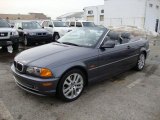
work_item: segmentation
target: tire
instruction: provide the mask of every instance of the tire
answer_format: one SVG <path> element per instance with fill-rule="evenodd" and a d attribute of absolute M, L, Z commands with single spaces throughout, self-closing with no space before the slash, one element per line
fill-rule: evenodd
<path fill-rule="evenodd" d="M 31 44 L 25 35 L 24 40 L 24 45 L 27 46 L 31 45 Z"/>
<path fill-rule="evenodd" d="M 19 43 L 15 43 L 12 45 L 13 49 L 14 50 L 18 50 L 19 48 Z"/>
<path fill-rule="evenodd" d="M 73 69 L 71 70 L 65 74 L 64 74 L 59 83 L 57 89 L 57 93 L 58 97 L 64 101 L 69 102 L 73 101 L 79 98 L 84 89 L 86 78 L 86 77 L 83 72 L 77 69 Z M 77 79 L 78 78 L 80 79 Z"/>
<path fill-rule="evenodd" d="M 144 69 L 145 65 L 145 59 L 146 61 L 145 54 L 143 53 L 141 53 L 138 58 L 138 60 L 136 66 L 135 65 L 136 70 L 141 71 Z"/>
<path fill-rule="evenodd" d="M 53 36 L 53 41 L 57 41 L 60 37 L 58 33 L 55 33 Z"/>

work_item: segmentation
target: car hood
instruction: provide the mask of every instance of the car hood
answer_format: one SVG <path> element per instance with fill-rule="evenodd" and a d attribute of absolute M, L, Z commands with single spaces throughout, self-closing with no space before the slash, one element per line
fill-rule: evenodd
<path fill-rule="evenodd" d="M 47 30 L 43 29 L 24 29 L 23 31 L 27 33 L 36 33 L 47 32 Z"/>
<path fill-rule="evenodd" d="M 49 43 L 51 44 L 44 45 L 30 49 L 24 51 L 19 54 L 15 57 L 15 61 L 21 62 L 22 63 L 26 65 L 33 66 L 42 67 L 46 67 L 52 64 L 52 65 L 57 66 L 68 63 L 82 59 L 92 56 L 94 52 L 92 48 L 79 47 L 56 43 Z"/>
<path fill-rule="evenodd" d="M 0 28 L 0 32 L 15 32 L 16 30 L 17 29 L 11 28 Z"/>

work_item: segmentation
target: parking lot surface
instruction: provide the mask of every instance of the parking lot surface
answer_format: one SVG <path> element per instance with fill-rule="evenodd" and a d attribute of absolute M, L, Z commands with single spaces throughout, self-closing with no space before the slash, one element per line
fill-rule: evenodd
<path fill-rule="evenodd" d="M 66 103 L 54 97 L 42 97 L 30 94 L 22 90 L 16 86 L 10 70 L 10 66 L 13 61 L 14 56 L 19 52 L 8 53 L 7 51 L 0 49 L 0 101 L 4 106 L 8 114 L 16 120 L 160 120 L 160 38 L 152 38 L 150 47 L 151 49 L 150 55 L 146 63 L 146 67 L 142 72 L 138 72 L 134 70 L 131 70 L 125 73 L 106 81 L 95 84 L 86 88 L 82 95 L 79 99 L 75 101 L 70 103 Z M 21 45 L 19 51 L 22 51 L 29 48 L 26 48 Z M 0 114 L 0 119 L 5 119 L 1 118 L 6 112 Z"/>

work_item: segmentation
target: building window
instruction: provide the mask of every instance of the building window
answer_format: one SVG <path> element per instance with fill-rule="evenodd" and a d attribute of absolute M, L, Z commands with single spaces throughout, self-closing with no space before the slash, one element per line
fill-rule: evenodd
<path fill-rule="evenodd" d="M 100 15 L 100 21 L 104 21 L 104 15 Z"/>
<path fill-rule="evenodd" d="M 91 9 L 89 12 L 88 10 L 88 14 L 93 14 L 93 11 Z"/>
<path fill-rule="evenodd" d="M 81 22 L 76 22 L 76 27 L 82 27 L 82 26 Z"/>
<path fill-rule="evenodd" d="M 101 13 L 104 13 L 104 10 L 101 10 Z"/>
<path fill-rule="evenodd" d="M 156 5 L 156 9 L 159 9 L 159 7 L 160 6 Z"/>
<path fill-rule="evenodd" d="M 149 4 L 149 7 L 152 8 L 153 6 L 153 4 Z"/>
<path fill-rule="evenodd" d="M 71 22 L 70 25 L 70 27 L 75 27 L 75 22 Z"/>

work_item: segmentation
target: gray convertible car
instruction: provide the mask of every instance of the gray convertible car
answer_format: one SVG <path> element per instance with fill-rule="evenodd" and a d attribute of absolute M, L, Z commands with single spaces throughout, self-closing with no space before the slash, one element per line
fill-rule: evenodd
<path fill-rule="evenodd" d="M 55 94 L 63 100 L 67 101 L 71 101 L 75 100 L 80 96 L 86 85 L 93 82 L 103 80 L 111 77 L 130 69 L 135 68 L 139 71 L 143 69 L 145 65 L 145 61 L 148 55 L 149 51 L 149 43 L 146 39 L 132 37 L 127 33 L 118 33 L 111 31 L 106 28 L 92 27 L 94 28 L 81 28 L 71 32 L 67 34 L 56 42 L 44 45 L 27 50 L 20 53 L 14 58 L 14 63 L 11 67 L 16 84 L 21 88 L 31 93 L 44 96 L 49 95 L 53 95 Z"/>

